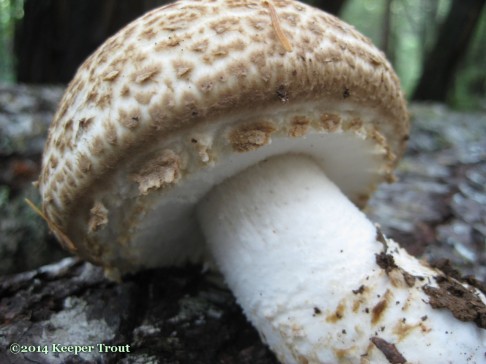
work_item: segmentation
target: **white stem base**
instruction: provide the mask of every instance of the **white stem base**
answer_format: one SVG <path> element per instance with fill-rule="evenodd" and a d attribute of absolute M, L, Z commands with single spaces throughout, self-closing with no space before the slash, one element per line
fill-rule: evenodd
<path fill-rule="evenodd" d="M 447 310 L 432 310 L 420 285 L 427 283 L 433 286 L 435 271 L 424 266 L 391 242 L 395 262 L 412 275 L 425 277 L 422 283 L 411 286 L 404 281 L 405 275 L 387 273 L 377 265 L 376 255 L 384 250 L 384 244 L 376 239 L 376 228 L 338 189 L 312 160 L 301 156 L 286 156 L 271 159 L 254 166 L 214 188 L 198 206 L 198 218 L 214 258 L 245 313 L 280 360 L 285 363 L 382 363 L 389 362 L 385 348 L 373 339 L 377 337 L 394 346 L 397 352 L 412 363 L 457 362 L 483 363 L 485 359 L 486 330 L 479 329 L 472 323 L 459 322 Z"/>

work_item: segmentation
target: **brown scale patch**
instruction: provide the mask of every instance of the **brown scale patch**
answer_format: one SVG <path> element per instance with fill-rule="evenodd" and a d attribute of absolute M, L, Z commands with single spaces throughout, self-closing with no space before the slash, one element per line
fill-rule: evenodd
<path fill-rule="evenodd" d="M 243 40 L 239 39 L 237 39 L 227 45 L 228 49 L 232 50 L 233 51 L 244 51 L 246 48 L 246 44 Z"/>
<path fill-rule="evenodd" d="M 53 180 L 50 185 L 49 189 L 51 189 L 54 194 L 57 194 L 58 193 L 59 187 L 56 181 L 54 180 Z"/>
<path fill-rule="evenodd" d="M 255 150 L 269 143 L 271 136 L 271 134 L 277 130 L 277 128 L 273 122 L 267 121 L 260 121 L 235 127 L 229 134 L 229 140 L 234 150 L 238 152 L 245 152 Z"/>
<path fill-rule="evenodd" d="M 64 167 L 66 170 L 67 171 L 71 172 L 73 170 L 73 166 L 70 160 L 68 158 L 64 163 Z"/>
<path fill-rule="evenodd" d="M 221 58 L 223 58 L 227 56 L 230 50 L 225 46 L 219 46 L 211 52 L 212 55 L 214 59 Z"/>
<path fill-rule="evenodd" d="M 154 92 L 138 92 L 134 97 L 138 103 L 144 105 L 148 105 L 154 95 Z"/>
<path fill-rule="evenodd" d="M 60 172 L 61 173 L 57 173 L 55 177 L 55 181 L 59 184 L 62 184 L 64 182 L 65 178 L 64 173 Z"/>
<path fill-rule="evenodd" d="M 72 92 L 73 94 L 77 94 L 83 89 L 85 84 L 84 80 L 80 78 L 77 78 L 73 80 L 73 84 L 70 88 L 72 87 Z"/>
<path fill-rule="evenodd" d="M 391 302 L 392 295 L 391 291 L 387 290 L 382 300 L 380 300 L 372 309 L 371 322 L 374 326 L 375 325 L 382 319 L 383 315 L 383 314 L 386 310 L 388 306 L 389 302 Z"/>
<path fill-rule="evenodd" d="M 244 8 L 248 6 L 249 4 L 247 0 L 227 0 L 225 5 L 229 8 Z"/>
<path fill-rule="evenodd" d="M 52 170 L 56 168 L 57 168 L 59 160 L 58 159 L 56 156 L 51 156 L 49 160 L 49 166 Z"/>
<path fill-rule="evenodd" d="M 339 128 L 341 121 L 341 119 L 339 115 L 335 114 L 323 113 L 320 117 L 320 125 L 324 131 L 330 132 L 334 132 Z"/>
<path fill-rule="evenodd" d="M 313 33 L 318 36 L 322 36 L 322 35 L 324 32 L 323 28 L 316 22 L 315 21 L 307 24 L 307 28 Z"/>
<path fill-rule="evenodd" d="M 207 50 L 209 43 L 209 41 L 208 40 L 204 40 L 198 42 L 193 45 L 192 45 L 190 49 L 195 52 L 200 53 L 204 52 Z"/>
<path fill-rule="evenodd" d="M 53 202 L 53 197 L 51 192 L 47 192 L 43 200 L 44 204 L 52 204 Z M 56 184 L 54 184 L 50 186 L 56 186 Z M 52 188 L 52 190 L 55 190 L 55 188 Z"/>
<path fill-rule="evenodd" d="M 407 361 L 403 355 L 399 351 L 393 343 L 390 343 L 383 339 L 378 337 L 372 337 L 370 340 L 385 356 L 389 363 L 394 364 L 405 364 Z"/>
<path fill-rule="evenodd" d="M 113 145 L 117 145 L 118 140 L 118 136 L 116 130 L 116 126 L 110 121 L 105 123 L 105 138 L 109 144 Z"/>
<path fill-rule="evenodd" d="M 113 81 L 119 76 L 120 72 L 119 70 L 111 70 L 106 72 L 105 72 L 103 76 L 102 77 L 103 80 L 108 82 L 112 82 Z"/>
<path fill-rule="evenodd" d="M 182 60 L 177 60 L 173 62 L 173 67 L 177 78 L 182 79 L 188 79 L 191 73 L 194 68 L 194 64 L 190 62 Z"/>
<path fill-rule="evenodd" d="M 67 189 L 63 189 L 60 196 L 60 199 L 65 206 L 68 206 L 70 202 L 70 194 Z M 67 181 L 66 181 L 67 183 L 69 182 Z"/>
<path fill-rule="evenodd" d="M 86 102 L 89 103 L 94 103 L 97 98 L 98 100 L 98 92 L 96 91 L 96 87 L 93 87 L 90 92 L 89 91 L 86 97 Z"/>
<path fill-rule="evenodd" d="M 355 313 L 357 313 L 359 310 L 362 304 L 364 304 L 366 301 L 364 297 L 360 296 L 359 298 L 354 301 L 353 300 L 352 311 Z"/>
<path fill-rule="evenodd" d="M 99 97 L 96 101 L 96 106 L 101 109 L 102 109 L 106 108 L 110 106 L 112 97 L 110 93 L 106 93 L 99 96 Z"/>
<path fill-rule="evenodd" d="M 241 31 L 240 24 L 240 20 L 237 18 L 231 17 L 227 17 L 221 20 L 213 21 L 209 26 L 216 34 L 220 35 L 225 33 L 229 31 Z"/>
<path fill-rule="evenodd" d="M 300 17 L 298 14 L 287 12 L 280 14 L 280 18 L 283 19 L 284 19 L 290 24 L 295 27 L 295 25 L 296 27 L 299 21 L 300 23 Z"/>
<path fill-rule="evenodd" d="M 141 170 L 132 176 L 133 180 L 139 184 L 139 193 L 142 195 L 146 195 L 151 191 L 166 187 L 177 182 L 181 176 L 181 161 L 179 156 L 171 150 L 166 149 L 156 158 L 146 163 Z"/>
<path fill-rule="evenodd" d="M 167 40 L 160 42 L 155 45 L 154 50 L 158 52 L 164 51 L 168 48 L 173 48 L 180 45 L 180 44 L 183 40 L 182 38 L 175 36 L 170 36 Z"/>
<path fill-rule="evenodd" d="M 149 114 L 151 118 L 151 125 L 154 129 L 159 130 L 163 127 L 162 126 L 166 124 L 168 119 L 167 110 L 162 103 L 154 103 L 149 109 Z"/>
<path fill-rule="evenodd" d="M 101 227 L 105 227 L 108 222 L 108 211 L 101 201 L 96 201 L 93 206 L 90 210 L 90 215 L 88 223 L 88 228 L 89 232 L 93 232 L 98 231 Z"/>
<path fill-rule="evenodd" d="M 127 60 L 125 57 L 119 57 L 112 60 L 112 61 L 107 68 L 107 70 L 119 70 L 123 70 Z M 109 72 L 111 71 L 107 71 Z"/>
<path fill-rule="evenodd" d="M 431 331 L 431 329 L 426 326 L 423 321 L 426 321 L 421 319 L 421 322 L 420 322 L 416 324 L 408 324 L 404 318 L 400 320 L 399 320 L 395 326 L 392 329 L 393 334 L 397 336 L 399 342 L 403 340 L 408 336 L 414 332 L 414 330 L 419 329 L 421 332 L 426 333 Z"/>
<path fill-rule="evenodd" d="M 134 43 L 130 43 L 125 49 L 125 56 L 124 58 L 128 60 L 129 59 L 134 56 L 134 55 L 136 52 L 136 47 Z"/>
<path fill-rule="evenodd" d="M 368 133 L 368 137 L 372 140 L 377 144 L 382 146 L 386 146 L 386 139 L 377 129 L 374 128 Z"/>
<path fill-rule="evenodd" d="M 409 273 L 405 271 L 402 271 L 403 278 L 408 287 L 413 287 L 415 284 L 417 277 L 416 277 Z"/>
<path fill-rule="evenodd" d="M 239 79 L 241 79 L 246 78 L 248 71 L 247 67 L 245 62 L 241 61 L 237 61 L 232 63 L 229 67 L 229 73 L 234 76 L 235 76 Z"/>
<path fill-rule="evenodd" d="M 189 123 L 188 117 L 195 117 L 199 116 L 198 101 L 197 97 L 191 92 L 187 91 L 183 93 L 182 98 L 182 104 L 184 108 L 185 113 L 186 114 L 181 116 L 180 123 L 181 127 L 184 123 Z"/>
<path fill-rule="evenodd" d="M 137 52 L 131 57 L 133 59 L 133 63 L 138 64 L 143 64 L 149 57 L 149 55 L 147 53 Z"/>
<path fill-rule="evenodd" d="M 92 141 L 90 149 L 94 155 L 100 155 L 103 151 L 104 153 L 104 144 L 103 139 L 99 136 L 95 136 Z"/>
<path fill-rule="evenodd" d="M 214 83 L 213 78 L 209 77 L 207 77 L 197 82 L 198 86 L 198 87 L 203 93 L 207 93 L 211 91 L 213 89 Z"/>
<path fill-rule="evenodd" d="M 238 99 L 237 95 L 235 95 L 232 93 L 222 93 L 220 97 L 217 101 L 217 104 L 215 105 L 215 109 L 224 109 L 229 108 L 237 104 Z"/>
<path fill-rule="evenodd" d="M 358 297 L 353 301 L 352 311 L 355 313 L 358 312 L 362 304 L 366 302 L 366 299 L 365 294 L 368 290 L 366 286 L 362 285 L 357 289 L 352 291 L 352 293 Z"/>
<path fill-rule="evenodd" d="M 306 35 L 302 35 L 298 44 L 299 47 L 307 52 L 311 53 L 313 48 L 315 48 L 316 44 L 315 42 L 311 40 L 311 38 Z M 301 59 L 305 59 L 305 58 L 302 54 Z M 311 45 L 312 43 L 312 47 Z"/>
<path fill-rule="evenodd" d="M 310 127 L 310 120 L 304 116 L 295 116 L 292 120 L 291 122 L 290 129 L 288 133 L 289 136 L 294 137 L 301 137 L 307 133 Z"/>
<path fill-rule="evenodd" d="M 433 287 L 429 285 L 425 285 L 422 289 L 429 296 L 429 304 L 435 309 L 446 309 L 450 311 L 456 319 L 466 322 L 473 322 L 480 328 L 486 329 L 486 304 L 480 298 L 475 288 L 465 286 L 455 279 L 447 276 L 436 276 L 435 279 L 439 287 Z"/>
<path fill-rule="evenodd" d="M 352 347 L 341 349 L 339 349 L 333 348 L 333 351 L 339 363 L 345 363 L 349 362 L 349 358 L 351 357 L 355 357 L 356 355 L 356 346 L 350 346 Z"/>
<path fill-rule="evenodd" d="M 157 33 L 154 28 L 150 27 L 151 28 L 145 29 L 145 30 L 141 32 L 140 36 L 144 39 L 149 40 L 153 39 Z"/>
<path fill-rule="evenodd" d="M 82 154 L 78 157 L 78 167 L 82 173 L 88 173 L 91 169 L 91 161 L 86 155 Z"/>
<path fill-rule="evenodd" d="M 39 186 L 46 184 L 47 184 L 48 179 L 49 175 L 49 170 L 46 168 L 44 168 L 40 175 L 38 180 L 39 184 Z M 53 178 L 52 175 L 51 178 Z"/>
<path fill-rule="evenodd" d="M 162 21 L 160 24 L 161 29 L 165 31 L 171 32 L 182 31 L 186 29 L 189 23 L 185 22 L 180 22 L 179 23 L 177 19 L 172 22 L 168 22 Z"/>
<path fill-rule="evenodd" d="M 343 127 L 344 130 L 347 131 L 357 131 L 363 127 L 363 122 L 361 119 L 357 118 L 353 118 L 353 119 L 347 122 Z"/>
<path fill-rule="evenodd" d="M 73 189 L 75 189 L 77 187 L 77 183 L 75 177 L 70 173 L 67 177 L 66 181 L 67 185 Z M 70 192 L 72 191 L 67 191 Z"/>
<path fill-rule="evenodd" d="M 173 48 L 179 46 L 183 40 L 183 39 L 177 36 L 170 36 L 166 42 L 165 43 L 168 48 Z"/>
<path fill-rule="evenodd" d="M 340 62 L 342 58 L 339 52 L 334 49 L 330 49 L 324 54 L 320 54 L 322 53 L 317 54 L 314 56 L 317 62 L 322 64 L 331 63 L 336 63 Z"/>
<path fill-rule="evenodd" d="M 257 17 L 256 18 L 252 18 L 248 19 L 249 22 L 251 27 L 258 31 L 261 31 L 268 28 L 270 26 L 270 22 Z"/>
<path fill-rule="evenodd" d="M 130 94 L 130 89 L 128 85 L 124 85 L 121 90 L 120 93 L 121 96 L 124 97 L 128 97 Z"/>
<path fill-rule="evenodd" d="M 341 301 L 336 308 L 336 310 L 332 313 L 326 317 L 326 322 L 333 323 L 335 323 L 343 318 L 346 308 L 344 301 Z"/>
<path fill-rule="evenodd" d="M 391 284 L 395 287 L 403 287 L 407 286 L 411 287 L 408 283 L 405 278 L 405 273 L 398 269 L 394 269 L 387 273 Z M 407 273 L 409 275 L 413 278 L 414 277 Z"/>
<path fill-rule="evenodd" d="M 70 133 L 72 133 L 73 129 L 73 121 L 74 120 L 70 119 L 68 120 L 67 120 L 64 126 L 65 134 L 65 136 L 67 132 Z"/>
<path fill-rule="evenodd" d="M 343 58 L 343 59 L 351 69 L 355 69 L 356 67 L 356 55 L 350 54 L 345 54 Z"/>
<path fill-rule="evenodd" d="M 66 144 L 65 140 L 60 138 L 60 139 L 57 140 L 56 144 L 55 144 L 61 154 L 64 154 L 66 150 L 67 145 Z"/>
<path fill-rule="evenodd" d="M 224 71 L 222 71 L 220 72 L 214 76 L 214 79 L 218 81 L 219 83 L 223 83 L 227 82 L 228 78 L 228 74 Z"/>
<path fill-rule="evenodd" d="M 129 25 L 125 28 L 124 29 L 122 35 L 121 33 L 122 39 L 126 40 L 129 39 L 134 32 L 137 28 L 137 26 L 132 24 L 133 25 Z"/>
<path fill-rule="evenodd" d="M 364 57 L 366 61 L 367 61 L 374 67 L 386 67 L 386 64 L 383 59 L 373 54 L 366 53 Z"/>
<path fill-rule="evenodd" d="M 254 64 L 260 69 L 262 69 L 266 64 L 266 58 L 264 53 L 260 51 L 256 51 L 258 52 L 253 52 L 250 56 L 250 61 Z"/>
<path fill-rule="evenodd" d="M 119 38 L 115 37 L 108 39 L 107 41 L 102 48 L 100 53 L 98 53 L 98 62 L 100 58 L 105 58 L 103 57 L 107 54 L 113 53 L 112 52 L 120 47 L 120 43 Z"/>
<path fill-rule="evenodd" d="M 141 114 L 140 109 L 136 108 L 128 111 L 121 109 L 119 111 L 118 119 L 121 124 L 125 127 L 131 130 L 136 129 L 140 124 L 141 118 Z"/>
<path fill-rule="evenodd" d="M 150 65 L 152 66 L 147 66 L 138 71 L 135 72 L 132 77 L 132 80 L 137 83 L 142 84 L 151 81 L 155 76 L 161 72 L 161 67 L 157 65 Z"/>
<path fill-rule="evenodd" d="M 90 127 L 91 126 L 94 119 L 93 117 L 89 117 L 87 118 L 83 118 L 78 121 L 78 129 L 76 133 L 75 140 L 77 141 Z"/>

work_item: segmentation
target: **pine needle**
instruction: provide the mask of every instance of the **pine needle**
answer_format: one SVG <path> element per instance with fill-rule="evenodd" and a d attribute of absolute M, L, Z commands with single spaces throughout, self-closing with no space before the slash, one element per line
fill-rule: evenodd
<path fill-rule="evenodd" d="M 77 250 L 76 246 L 73 243 L 67 235 L 53 222 L 36 206 L 33 202 L 26 198 L 24 200 L 31 209 L 44 220 L 45 220 L 49 227 L 56 235 L 61 241 L 61 244 L 67 249 L 73 252 Z"/>
<path fill-rule="evenodd" d="M 273 5 L 268 1 L 264 1 L 263 3 L 269 10 L 272 22 L 273 27 L 279 40 L 283 47 L 287 52 L 291 52 L 293 48 L 292 47 L 289 40 L 285 34 L 281 26 L 280 20 L 276 11 Z"/>

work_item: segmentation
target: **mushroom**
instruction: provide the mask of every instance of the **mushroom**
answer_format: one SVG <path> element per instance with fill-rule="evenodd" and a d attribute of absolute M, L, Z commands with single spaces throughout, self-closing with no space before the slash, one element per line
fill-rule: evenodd
<path fill-rule="evenodd" d="M 360 211 L 379 182 L 393 182 L 393 168 L 403 152 L 408 134 L 408 115 L 398 79 L 382 53 L 352 27 L 319 10 L 293 0 L 255 1 L 249 0 L 179 1 L 147 13 L 110 38 L 82 65 L 64 95 L 48 134 L 39 184 L 43 213 L 53 232 L 69 251 L 102 266 L 111 278 L 142 269 L 195 262 L 215 261 L 248 318 L 283 363 L 361 362 L 380 363 L 484 362 L 486 339 L 486 297 L 470 282 L 466 283 L 418 261 L 385 236 Z"/>

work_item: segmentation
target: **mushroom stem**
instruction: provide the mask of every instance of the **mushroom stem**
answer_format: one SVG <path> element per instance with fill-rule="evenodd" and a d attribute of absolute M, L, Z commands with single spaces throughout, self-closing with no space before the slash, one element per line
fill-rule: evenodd
<path fill-rule="evenodd" d="M 197 212 L 199 221 L 213 257 L 247 316 L 276 355 L 283 363 L 363 362 L 381 363 L 386 362 L 435 362 L 439 359 L 460 362 L 469 358 L 478 363 L 483 361 L 486 333 L 472 322 L 463 322 L 455 319 L 450 311 L 433 309 L 424 287 L 441 288 L 435 277 L 442 273 L 423 265 L 400 248 L 392 241 L 380 236 L 372 223 L 337 188 L 314 161 L 304 156 L 291 155 L 272 158 L 258 164 L 216 186 L 199 204 Z M 477 298 L 480 306 L 486 302 L 484 295 L 462 283 L 456 283 Z"/>

